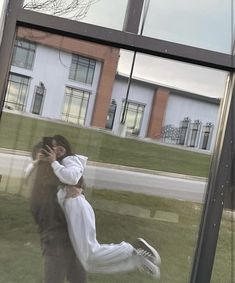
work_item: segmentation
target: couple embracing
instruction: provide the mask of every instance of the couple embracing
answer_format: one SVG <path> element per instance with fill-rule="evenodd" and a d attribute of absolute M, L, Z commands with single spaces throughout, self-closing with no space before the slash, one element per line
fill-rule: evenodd
<path fill-rule="evenodd" d="M 63 283 L 65 278 L 71 283 L 86 283 L 86 272 L 93 273 L 113 273 L 128 272 L 136 270 L 146 271 L 155 279 L 160 279 L 160 271 L 159 267 L 161 262 L 158 252 L 143 239 L 139 237 L 133 245 L 124 241 L 119 244 L 100 244 L 96 238 L 96 227 L 94 210 L 86 199 L 84 193 L 85 185 L 83 176 L 87 161 L 87 157 L 72 153 L 71 146 L 67 139 L 59 134 L 52 137 L 46 137 L 34 147 L 32 155 L 33 160 L 26 170 L 26 179 L 31 191 L 30 205 L 33 216 L 38 226 L 39 230 L 44 258 L 44 283 Z"/>

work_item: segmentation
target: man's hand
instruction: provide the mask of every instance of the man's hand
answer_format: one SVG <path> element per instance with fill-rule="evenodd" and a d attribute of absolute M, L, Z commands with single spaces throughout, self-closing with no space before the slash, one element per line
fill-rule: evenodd
<path fill-rule="evenodd" d="M 69 186 L 71 187 L 67 187 L 66 190 L 66 198 L 75 198 L 83 193 L 83 189 L 82 188 L 78 188 L 73 186 Z"/>

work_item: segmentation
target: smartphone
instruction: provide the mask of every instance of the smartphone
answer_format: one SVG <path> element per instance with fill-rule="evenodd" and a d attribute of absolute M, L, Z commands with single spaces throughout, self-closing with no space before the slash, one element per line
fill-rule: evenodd
<path fill-rule="evenodd" d="M 48 147 L 47 146 L 49 146 L 51 148 L 53 148 L 52 142 L 53 138 L 51 137 L 44 137 L 43 140 L 43 144 L 42 149 L 46 149 L 44 150 L 48 151 Z M 43 154 L 48 155 L 43 151 L 42 150 Z"/>

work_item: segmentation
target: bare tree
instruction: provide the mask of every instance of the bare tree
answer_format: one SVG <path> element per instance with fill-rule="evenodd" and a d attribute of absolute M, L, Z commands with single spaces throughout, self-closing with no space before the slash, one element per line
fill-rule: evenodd
<path fill-rule="evenodd" d="M 51 14 L 55 16 L 65 16 L 70 19 L 77 20 L 81 19 L 85 17 L 91 5 L 100 0 L 25 0 L 23 8 L 45 13 Z"/>

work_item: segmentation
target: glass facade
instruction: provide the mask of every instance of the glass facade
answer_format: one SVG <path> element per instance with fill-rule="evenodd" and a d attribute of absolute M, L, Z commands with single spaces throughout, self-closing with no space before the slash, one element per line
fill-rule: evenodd
<path fill-rule="evenodd" d="M 0 91 L 5 100 L 0 122 L 0 173 L 1 277 L 4 282 L 30 283 L 46 281 L 55 282 L 55 275 L 63 282 L 79 279 L 83 283 L 117 283 L 122 282 L 149 283 L 161 275 L 157 282 L 168 283 L 232 283 L 234 279 L 234 182 L 227 178 L 234 169 L 229 162 L 233 140 L 225 129 L 226 122 L 231 118 L 228 113 L 233 94 L 234 78 L 229 59 L 225 68 L 213 52 L 208 60 L 216 60 L 214 68 L 199 56 L 197 61 L 188 47 L 197 47 L 227 54 L 231 54 L 232 2 L 220 3 L 210 1 L 184 4 L 182 10 L 172 1 L 144 1 L 144 7 L 149 7 L 142 24 L 142 35 L 122 31 L 128 3 L 133 8 L 127 12 L 133 16 L 136 1 L 117 1 L 111 5 L 109 0 L 92 1 L 79 1 L 79 12 L 73 8 L 74 1 L 37 1 L 50 6 L 34 6 L 36 1 L 26 0 L 21 13 L 14 12 L 15 22 L 11 39 L 13 43 L 16 34 L 15 46 L 7 53 L 8 48 L 0 49 L 0 55 L 8 53 L 8 61 L 4 61 L 7 56 L 0 56 L 0 64 L 9 77 L 6 90 L 3 86 L 0 73 Z M 89 247 L 90 242 L 86 241 L 89 235 L 101 244 L 107 244 L 105 254 L 108 258 L 98 260 L 91 250 L 91 259 L 84 258 L 82 248 Z M 142 238 L 158 251 L 161 258 L 161 265 L 157 256 L 146 257 L 147 247 L 137 238 Z M 179 43 L 190 60 L 173 57 L 177 52 L 175 43 Z M 89 203 L 84 207 L 78 206 L 79 217 L 72 208 L 75 202 L 86 199 Z M 74 166 L 85 179 L 85 185 L 72 174 Z M 172 49 L 156 52 L 155 43 L 160 50 L 165 39 Z M 77 20 L 82 21 L 83 34 L 77 33 L 74 28 Z M 50 150 L 44 151 L 50 139 L 54 140 Z M 59 171 L 67 172 L 65 166 L 70 166 L 68 175 L 60 175 Z M 111 253 L 113 248 L 124 248 L 117 254 Z M 144 45 L 145 39 L 150 45 L 148 55 Z M 221 25 L 215 29 L 215 18 L 220 19 Z M 6 23 L 7 32 L 4 41 L 11 35 Z M 69 18 L 76 21 L 67 21 L 54 16 Z M 76 257 L 80 259 L 83 269 L 77 262 Z M 219 230 L 218 243 L 214 245 Z M 16 5 L 16 1 L 10 0 L 11 5 Z M 76 215 L 70 218 L 70 211 Z M 73 235 L 73 227 L 78 228 Z M 88 234 L 86 227 L 92 228 Z M 95 246 L 101 248 L 94 239 Z M 9 69 L 3 68 L 11 63 Z M 51 264 L 55 269 L 51 273 Z M 43 12 L 35 14 L 30 11 Z M 221 145 L 227 141 L 225 148 Z"/>
<path fill-rule="evenodd" d="M 124 21 L 127 4 L 129 0 L 121 0 L 113 2 L 111 6 L 109 0 L 98 0 L 100 1 L 93 0 L 89 0 L 75 1 L 71 0 L 63 1 L 49 1 L 39 0 L 35 1 L 29 0 L 25 0 L 24 5 L 25 9 L 36 11 L 69 19 L 99 26 L 122 30 Z"/>

